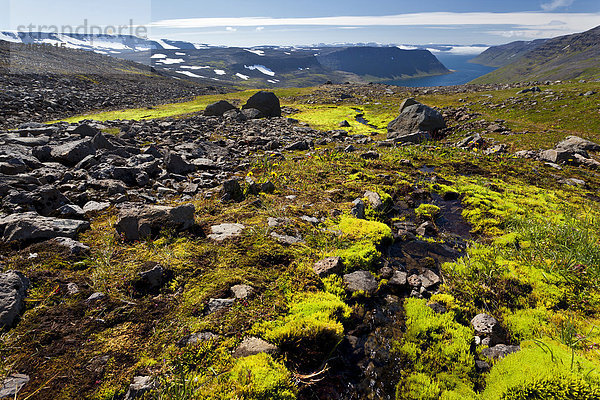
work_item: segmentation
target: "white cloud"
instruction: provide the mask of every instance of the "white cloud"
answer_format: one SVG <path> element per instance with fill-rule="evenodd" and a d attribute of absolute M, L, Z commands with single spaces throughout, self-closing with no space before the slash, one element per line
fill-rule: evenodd
<path fill-rule="evenodd" d="M 300 18 L 242 17 L 220 18 L 200 18 L 161 20 L 151 23 L 151 27 L 170 28 L 204 28 L 225 27 L 229 30 L 233 30 L 232 26 L 251 27 L 280 26 L 434 26 L 445 25 L 449 26 L 466 25 L 547 25 L 553 21 L 560 20 L 571 26 L 582 26 L 593 27 L 597 25 L 600 13 L 555 13 L 533 12 L 495 13 L 486 12 L 468 13 L 434 12 L 432 13 L 421 13 L 378 16 L 350 16 L 328 17 Z"/>
<path fill-rule="evenodd" d="M 541 4 L 541 8 L 546 11 L 552 11 L 562 7 L 567 7 L 573 4 L 574 0 L 552 0 L 548 2 Z"/>
<path fill-rule="evenodd" d="M 441 12 L 405 14 L 377 16 L 346 16 L 291 18 L 251 17 L 199 18 L 162 20 L 151 23 L 152 27 L 172 29 L 207 28 L 214 28 L 225 27 L 226 31 L 234 32 L 238 30 L 232 26 L 262 28 L 270 26 L 293 26 L 297 27 L 308 26 L 329 26 L 341 28 L 372 26 L 422 26 L 428 29 L 443 29 L 461 28 L 465 26 L 488 26 L 488 32 L 500 36 L 522 37 L 526 38 L 549 37 L 580 32 L 596 27 L 600 18 L 600 13 L 553 13 L 541 12 L 519 12 L 499 13 L 483 12 L 463 13 Z M 551 0 L 551 4 L 557 3 L 566 4 L 573 0 Z"/>
<path fill-rule="evenodd" d="M 256 31 L 260 31 L 259 32 L 264 30 L 265 28 L 262 26 L 258 26 L 257 28 L 256 26 Z"/>

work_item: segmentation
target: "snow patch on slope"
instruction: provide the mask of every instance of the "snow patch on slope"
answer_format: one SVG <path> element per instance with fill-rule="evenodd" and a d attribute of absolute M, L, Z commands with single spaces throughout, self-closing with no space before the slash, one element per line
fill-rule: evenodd
<path fill-rule="evenodd" d="M 263 65 L 256 65 L 248 66 L 244 65 L 244 69 L 245 68 L 249 70 L 257 70 L 262 73 L 269 76 L 275 76 L 275 72 L 268 68 Z"/>

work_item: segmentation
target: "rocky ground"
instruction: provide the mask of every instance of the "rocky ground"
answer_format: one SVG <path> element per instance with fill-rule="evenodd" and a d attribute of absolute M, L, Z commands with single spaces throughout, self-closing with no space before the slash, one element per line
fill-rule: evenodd
<path fill-rule="evenodd" d="M 0 397 L 127 399 L 139 398 L 360 399 L 500 398 L 509 392 L 528 399 L 529 376 L 540 374 L 540 399 L 552 388 L 576 388 L 591 400 L 598 392 L 598 374 L 594 372 L 596 336 L 590 334 L 577 342 L 558 339 L 551 327 L 572 316 L 572 332 L 580 332 L 595 320 L 598 294 L 595 285 L 581 286 L 600 269 L 595 220 L 577 219 L 579 252 L 568 255 L 542 232 L 568 230 L 566 214 L 597 214 L 598 162 L 595 157 L 600 145 L 573 135 L 551 148 L 511 154 L 512 149 L 492 135 L 515 133 L 505 121 L 482 119 L 477 107 L 462 101 L 434 109 L 406 96 L 408 90 L 378 85 L 324 85 L 310 94 L 293 97 L 296 104 L 335 103 L 338 98 L 360 106 L 386 98 L 404 99 L 386 134 L 350 135 L 343 129 L 318 130 L 294 118 L 294 107 L 281 107 L 277 96 L 260 91 L 240 109 L 224 101 L 210 105 L 204 113 L 157 120 L 40 124 L 29 121 L 89 110 L 86 93 L 103 107 L 167 100 L 176 90 L 151 95 L 154 88 L 145 87 L 137 100 L 129 103 L 126 90 L 113 98 L 100 92 L 72 91 L 83 107 L 65 105 L 41 112 L 27 97 L 13 96 L 19 110 L 0 133 L 0 236 L 2 243 L 0 285 L 0 319 L 5 327 L 1 350 L 5 375 Z M 491 86 L 412 90 L 410 95 L 455 96 L 492 90 Z M 576 360 L 579 371 L 546 360 L 544 346 L 559 360 Z M 538 226 L 539 232 L 526 231 L 527 224 Z M 542 221 L 554 221 L 548 231 Z"/>

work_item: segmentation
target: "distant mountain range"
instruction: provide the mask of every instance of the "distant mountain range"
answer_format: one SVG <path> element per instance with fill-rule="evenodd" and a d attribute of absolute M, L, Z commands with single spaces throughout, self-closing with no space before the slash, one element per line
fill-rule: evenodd
<path fill-rule="evenodd" d="M 538 40 L 531 42 L 515 42 L 500 46 L 491 47 L 471 61 L 479 64 L 501 67 L 496 70 L 473 81 L 473 83 L 502 83 L 551 80 L 600 79 L 600 26 L 585 32 L 550 39 Z"/>
<path fill-rule="evenodd" d="M 225 47 L 171 40 L 153 40 L 124 35 L 119 36 L 101 35 L 12 32 L 0 32 L 0 40 L 25 44 L 43 44 L 90 51 L 151 66 L 159 73 L 181 79 L 186 79 L 213 85 L 220 83 L 248 87 L 264 87 L 307 86 L 319 84 L 327 81 L 338 82 L 350 81 L 355 82 L 384 81 L 445 74 L 451 73 L 433 54 L 452 54 L 475 53 L 486 49 L 485 45 L 465 46 L 444 45 L 408 46 L 381 45 L 376 43 L 324 45 L 305 47 L 264 46 L 248 48 Z"/>

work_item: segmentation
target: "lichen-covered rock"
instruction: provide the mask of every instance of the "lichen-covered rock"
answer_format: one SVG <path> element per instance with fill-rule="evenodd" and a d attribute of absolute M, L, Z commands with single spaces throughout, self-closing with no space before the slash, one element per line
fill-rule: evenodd
<path fill-rule="evenodd" d="M 328 275 L 336 273 L 340 273 L 343 269 L 343 263 L 341 257 L 329 257 L 315 263 L 313 267 L 314 272 L 321 277 L 324 277 Z"/>
<path fill-rule="evenodd" d="M 471 320 L 471 324 L 473 327 L 476 333 L 484 335 L 488 335 L 492 334 L 497 327 L 498 322 L 493 316 L 486 314 L 482 313 L 477 315 Z"/>
<path fill-rule="evenodd" d="M 14 324 L 22 311 L 24 307 L 24 300 L 29 283 L 29 281 L 22 273 L 15 271 L 8 271 L 8 272 L 0 274 L 0 328 L 11 328 Z"/>
<path fill-rule="evenodd" d="M 133 378 L 133 382 L 130 386 L 129 389 L 124 398 L 126 400 L 140 399 L 147 393 L 156 388 L 156 383 L 152 377 L 148 376 L 136 376 Z"/>

